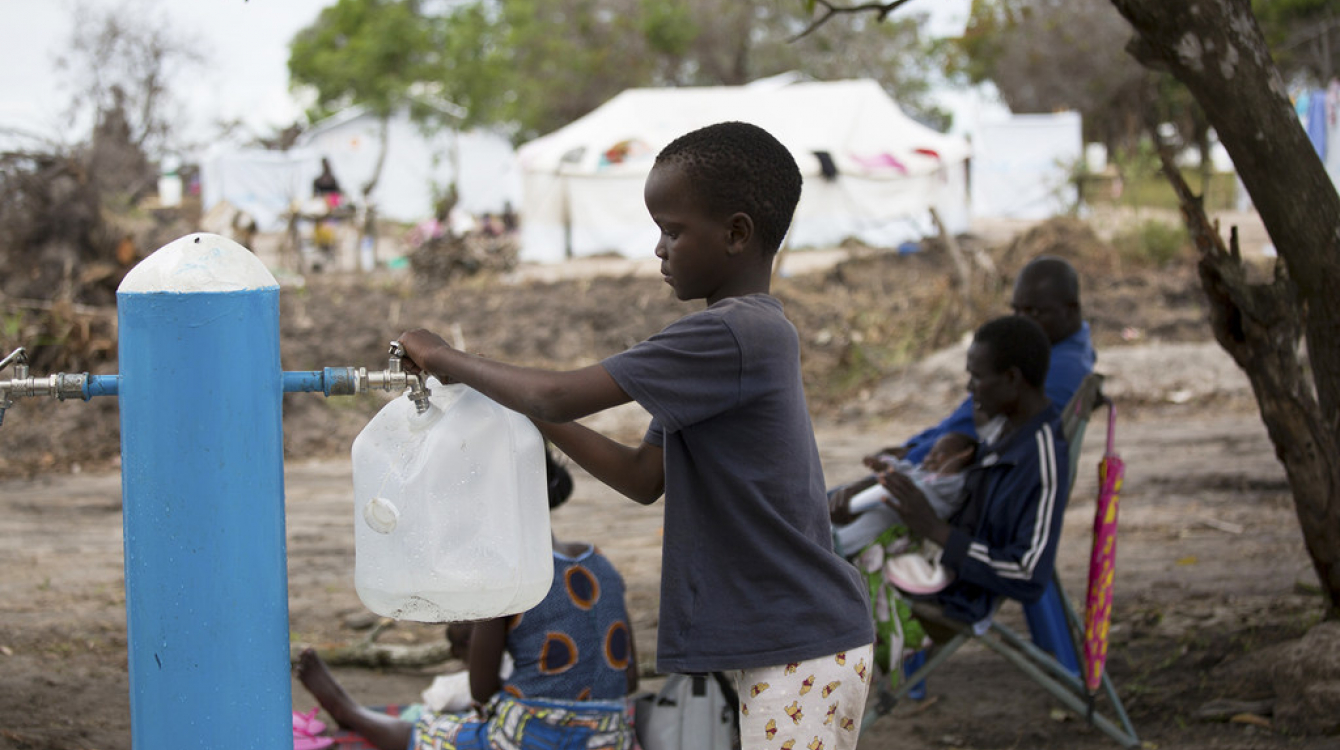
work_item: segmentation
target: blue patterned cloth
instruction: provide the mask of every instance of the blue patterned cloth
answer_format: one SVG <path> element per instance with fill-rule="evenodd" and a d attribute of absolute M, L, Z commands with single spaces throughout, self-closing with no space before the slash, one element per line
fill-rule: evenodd
<path fill-rule="evenodd" d="M 485 709 L 485 716 L 446 714 L 421 718 L 415 728 L 411 746 L 415 750 L 629 750 L 634 747 L 634 734 L 629 703 L 623 700 L 607 701 L 561 701 L 541 699 L 523 700 L 498 693 Z"/>
<path fill-rule="evenodd" d="M 554 579 L 548 594 L 539 605 L 513 619 L 509 626 L 506 645 L 516 667 L 503 686 L 502 691 L 517 698 L 539 697 L 566 700 L 605 700 L 622 698 L 628 693 L 627 670 L 632 658 L 631 632 L 626 608 L 624 582 L 609 560 L 592 547 L 574 559 L 554 553 Z"/>
<path fill-rule="evenodd" d="M 415 725 L 411 750 L 630 750 L 634 743 L 626 672 L 634 656 L 623 580 L 610 562 L 592 546 L 584 552 L 573 559 L 554 552 L 554 580 L 543 602 L 509 621 L 506 646 L 516 668 L 481 714 L 424 714 Z"/>

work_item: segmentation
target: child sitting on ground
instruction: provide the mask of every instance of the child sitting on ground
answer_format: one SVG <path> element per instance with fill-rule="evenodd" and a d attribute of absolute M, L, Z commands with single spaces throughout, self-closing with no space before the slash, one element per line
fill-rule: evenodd
<path fill-rule="evenodd" d="M 707 308 L 687 315 L 634 347 L 579 370 L 555 371 L 511 365 L 460 352 L 433 333 L 418 330 L 397 337 L 406 350 L 405 369 L 464 383 L 535 421 L 547 438 L 589 472 L 638 503 L 649 504 L 665 495 L 657 663 L 661 673 L 728 672 L 741 699 L 741 741 L 745 750 L 787 746 L 855 749 L 868 690 L 873 629 L 863 585 L 853 567 L 833 551 L 822 469 L 802 385 L 798 334 L 770 290 L 772 266 L 800 197 L 802 177 L 790 150 L 762 128 L 738 121 L 704 127 L 675 139 L 658 154 L 645 183 L 644 201 L 660 233 L 655 249 L 664 279 L 680 300 L 705 300 Z M 653 417 L 640 445 L 632 448 L 573 421 L 634 400 Z"/>
<path fill-rule="evenodd" d="M 296 669 L 299 679 L 321 706 L 341 727 L 354 731 L 380 750 L 414 750 L 447 747 L 463 750 L 484 750 L 502 746 L 520 748 L 582 747 L 606 750 L 631 750 L 635 740 L 626 697 L 636 689 L 638 673 L 632 632 L 625 602 L 623 580 L 610 562 L 591 543 L 553 541 L 554 578 L 546 598 L 525 614 L 473 623 L 469 635 L 469 676 L 475 709 L 466 713 L 425 712 L 413 723 L 372 710 L 357 703 L 337 682 L 320 656 L 310 648 L 303 651 Z M 564 504 L 573 490 L 570 473 L 546 454 L 550 510 Z M 499 676 L 504 654 L 510 655 L 515 666 L 509 678 Z"/>

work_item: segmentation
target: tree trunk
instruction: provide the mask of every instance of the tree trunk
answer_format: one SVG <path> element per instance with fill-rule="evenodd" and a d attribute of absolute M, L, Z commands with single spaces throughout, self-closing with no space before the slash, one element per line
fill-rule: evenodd
<path fill-rule="evenodd" d="M 1192 3 L 1161 0 L 1111 0 L 1137 32 L 1127 50 L 1145 66 L 1168 71 L 1189 89 L 1208 116 L 1253 200 L 1283 264 L 1273 284 L 1249 285 L 1235 246 L 1226 252 L 1216 229 L 1209 226 L 1198 200 L 1181 184 L 1188 225 L 1201 252 L 1201 278 L 1210 299 L 1216 337 L 1250 377 L 1267 430 L 1288 475 L 1305 543 L 1328 601 L 1328 618 L 1340 614 L 1340 377 L 1340 273 L 1340 199 L 1301 126 L 1247 0 L 1200 0 Z M 1300 329 L 1306 338 L 1311 383 L 1297 346 Z M 1170 171 L 1176 187 L 1181 178 Z"/>

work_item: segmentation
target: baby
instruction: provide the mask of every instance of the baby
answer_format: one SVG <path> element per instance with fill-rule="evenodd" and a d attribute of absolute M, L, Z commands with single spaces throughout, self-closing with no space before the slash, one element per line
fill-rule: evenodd
<path fill-rule="evenodd" d="M 951 432 L 940 436 L 919 466 L 887 454 L 866 457 L 866 466 L 877 472 L 894 469 L 908 476 L 924 494 L 938 517 L 946 519 L 963 504 L 964 471 L 975 458 L 977 443 L 975 437 L 962 433 Z M 884 501 L 890 495 L 878 482 L 850 498 L 849 509 L 857 517 L 849 523 L 834 527 L 834 540 L 839 552 L 845 556 L 853 555 L 871 543 L 882 531 L 901 521 L 897 512 Z"/>

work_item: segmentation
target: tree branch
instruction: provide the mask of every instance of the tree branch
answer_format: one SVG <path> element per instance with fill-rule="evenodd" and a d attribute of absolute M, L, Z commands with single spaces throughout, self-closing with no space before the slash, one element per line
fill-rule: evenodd
<path fill-rule="evenodd" d="M 837 6 L 826 0 L 816 0 L 816 4 L 823 7 L 823 13 L 802 31 L 787 41 L 794 42 L 804 38 L 836 16 L 874 12 L 878 21 L 884 21 L 889 14 L 911 0 L 894 0 L 884 3 L 875 2 L 852 6 Z"/>

